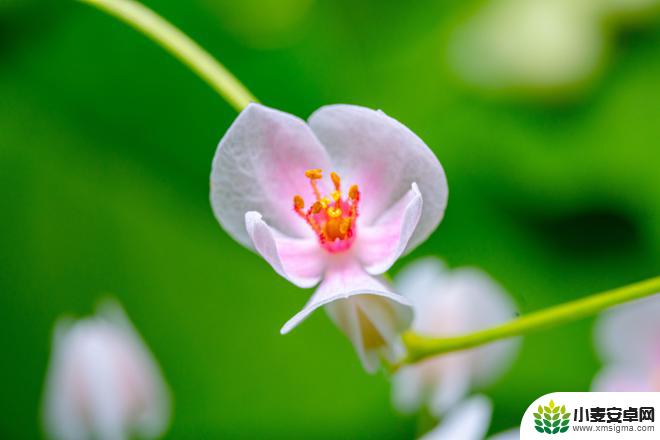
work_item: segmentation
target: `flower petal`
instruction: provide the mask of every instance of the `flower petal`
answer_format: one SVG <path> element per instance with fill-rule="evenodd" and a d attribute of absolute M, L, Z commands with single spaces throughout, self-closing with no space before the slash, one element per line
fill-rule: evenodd
<path fill-rule="evenodd" d="M 123 439 L 126 435 L 125 430 L 129 429 L 129 421 L 125 419 L 127 406 L 122 395 L 123 382 L 121 377 L 123 372 L 118 368 L 118 364 L 121 360 L 116 358 L 103 342 L 87 340 L 85 349 L 80 352 L 77 360 L 79 369 L 77 379 L 86 385 L 87 408 L 83 413 L 88 412 L 91 416 L 90 423 L 94 431 L 100 438 L 115 439 Z"/>
<path fill-rule="evenodd" d="M 155 362 L 119 306 L 113 303 L 105 303 L 95 317 L 68 324 L 58 323 L 53 344 L 53 351 L 48 371 L 44 400 L 44 417 L 46 430 L 52 437 L 65 439 L 104 438 L 125 438 L 129 431 L 140 434 L 144 438 L 160 437 L 166 427 L 169 419 L 169 397 L 167 389 Z"/>
<path fill-rule="evenodd" d="M 438 418 L 442 417 L 446 412 L 466 397 L 472 385 L 472 375 L 469 365 L 472 359 L 467 352 L 458 352 L 430 358 L 413 365 L 406 366 L 396 373 L 393 380 L 396 385 L 393 389 L 393 399 L 397 404 L 397 408 L 406 413 L 413 413 L 418 411 L 422 406 L 426 406 L 431 414 Z M 412 389 L 404 389 L 405 384 L 413 384 Z"/>
<path fill-rule="evenodd" d="M 421 408 L 426 385 L 418 370 L 409 366 L 403 366 L 392 377 L 392 404 L 398 411 L 404 414 L 412 414 L 416 412 Z"/>
<path fill-rule="evenodd" d="M 441 259 L 433 257 L 424 257 L 418 259 L 402 268 L 397 274 L 394 281 L 397 290 L 404 296 L 411 300 L 414 304 L 419 301 L 423 302 L 429 300 L 429 296 L 435 295 L 427 291 L 431 288 L 436 290 L 435 286 L 445 280 L 449 274 L 449 270 L 445 264 Z"/>
<path fill-rule="evenodd" d="M 329 160 L 326 151 L 304 121 L 292 115 L 256 104 L 249 104 L 240 114 L 220 142 L 213 161 L 211 177 L 211 201 L 216 217 L 224 229 L 235 239 L 246 247 L 251 247 L 251 241 L 245 229 L 244 216 L 247 211 L 260 211 L 268 223 L 286 235 L 294 237 L 306 237 L 312 235 L 311 230 L 293 211 L 292 202 L 293 196 L 299 194 L 306 200 L 313 200 L 313 194 L 304 172 L 312 168 L 328 169 Z M 319 186 L 325 191 L 324 181 L 319 181 Z"/>
<path fill-rule="evenodd" d="M 319 282 L 325 268 L 325 254 L 315 238 L 303 239 L 290 238 L 272 229 L 264 222 L 260 213 L 256 212 L 247 212 L 245 216 L 246 229 L 254 247 L 273 268 L 279 274 L 296 285 L 305 288 L 314 286 Z"/>
<path fill-rule="evenodd" d="M 66 354 L 69 350 L 69 341 L 66 336 L 72 324 L 68 319 L 62 318 L 56 324 L 52 344 L 52 351 L 46 378 L 42 409 L 45 431 L 55 439 L 82 439 L 88 436 L 86 427 L 81 413 L 72 392 L 73 388 L 70 385 L 73 377 L 65 372 L 71 371 Z"/>
<path fill-rule="evenodd" d="M 396 309 L 400 307 L 399 303 L 378 295 L 368 294 L 359 294 L 343 299 L 339 299 L 325 305 L 326 311 L 331 319 L 348 338 L 352 343 L 366 371 L 370 373 L 376 372 L 380 364 L 381 356 L 392 364 L 404 356 L 405 352 L 398 335 L 405 327 L 404 320 L 399 316 L 401 312 Z"/>
<path fill-rule="evenodd" d="M 357 261 L 349 256 L 335 256 L 335 260 L 329 260 L 329 265 L 322 283 L 303 309 L 286 323 L 281 330 L 282 335 L 287 333 L 305 319 L 315 310 L 327 304 L 327 310 L 331 318 L 352 341 L 367 371 L 373 372 L 378 366 L 379 354 L 393 359 L 398 355 L 396 345 L 398 333 L 406 329 L 412 320 L 412 312 L 410 304 L 401 296 L 391 292 L 384 283 L 366 273 Z"/>
<path fill-rule="evenodd" d="M 424 440 L 482 440 L 487 432 L 492 412 L 492 405 L 487 397 L 479 395 L 469 399 L 449 413 L 439 426 L 421 438 Z"/>
<path fill-rule="evenodd" d="M 111 298 L 107 298 L 98 304 L 96 316 L 97 320 L 106 322 L 114 326 L 117 333 L 125 339 L 123 350 L 127 353 L 123 356 L 124 360 L 131 360 L 131 378 L 124 372 L 124 380 L 128 378 L 133 379 L 133 386 L 140 389 L 141 395 L 144 402 L 142 408 L 134 413 L 135 420 L 132 427 L 142 438 L 156 438 L 161 436 L 168 426 L 171 413 L 171 400 L 169 388 L 165 380 L 161 369 L 156 359 L 140 334 L 128 317 L 119 302 Z"/>
<path fill-rule="evenodd" d="M 369 294 L 381 296 L 389 299 L 402 306 L 402 313 L 408 320 L 412 320 L 411 307 L 409 302 L 401 296 L 391 292 L 383 282 L 367 274 L 358 263 L 349 256 L 334 256 L 337 258 L 329 260 L 325 275 L 321 284 L 302 310 L 289 320 L 281 329 L 282 334 L 288 333 L 311 314 L 316 309 L 333 301 L 348 298 L 354 295 Z"/>
<path fill-rule="evenodd" d="M 515 306 L 506 293 L 491 278 L 481 271 L 467 268 L 450 271 L 440 260 L 428 258 L 419 260 L 403 269 L 395 279 L 396 290 L 411 300 L 415 311 L 415 316 L 412 327 L 418 333 L 441 337 L 458 335 L 484 329 L 507 321 L 515 315 Z M 421 396 L 418 400 L 430 399 L 428 406 L 437 416 L 454 405 L 476 386 L 484 386 L 496 379 L 513 360 L 515 352 L 519 344 L 519 340 L 506 340 L 485 345 L 480 347 L 426 360 L 408 368 L 416 370 L 421 383 Z"/>
<path fill-rule="evenodd" d="M 374 225 L 361 228 L 359 232 L 359 239 L 357 243 L 359 257 L 368 273 L 375 275 L 383 273 L 389 269 L 404 251 L 418 224 L 422 213 L 422 197 L 417 184 L 413 183 L 411 188 L 396 204 L 386 211 Z"/>
<path fill-rule="evenodd" d="M 404 196 L 413 182 L 417 182 L 425 202 L 419 223 L 407 246 L 408 251 L 427 238 L 443 218 L 448 192 L 445 174 L 437 158 L 421 139 L 402 124 L 382 112 L 352 105 L 333 105 L 320 108 L 309 117 L 309 125 L 328 151 L 336 171 L 340 173 L 345 181 L 359 185 L 362 197 L 361 222 L 366 225 L 374 223 L 380 215 Z"/>
<path fill-rule="evenodd" d="M 596 346 L 605 362 L 630 364 L 635 365 L 649 365 L 653 364 L 660 365 L 660 347 L 657 336 L 660 332 L 660 293 L 656 295 L 612 308 L 601 315 L 595 327 Z"/>
<path fill-rule="evenodd" d="M 510 297 L 492 278 L 482 271 L 474 268 L 463 268 L 452 270 L 446 270 L 444 264 L 436 259 L 430 258 L 417 261 L 407 267 L 398 274 L 395 283 L 397 290 L 412 301 L 416 312 L 413 329 L 423 334 L 442 336 L 453 336 L 481 330 L 503 323 L 515 317 L 516 307 Z M 465 352 L 473 356 L 466 362 L 465 369 L 471 372 L 473 380 L 479 385 L 485 385 L 501 374 L 511 363 L 519 345 L 519 339 L 509 339 L 482 346 Z"/>
<path fill-rule="evenodd" d="M 657 391 L 650 382 L 651 373 L 638 366 L 628 366 L 613 364 L 604 367 L 601 371 L 597 373 L 592 382 L 591 390 L 599 392 L 648 392 Z"/>
<path fill-rule="evenodd" d="M 430 359 L 429 370 L 434 370 L 439 373 L 436 378 L 436 382 L 431 392 L 428 405 L 430 412 L 437 417 L 441 417 L 445 413 L 457 404 L 467 396 L 472 386 L 472 374 L 470 370 L 471 362 L 475 359 L 464 352 L 450 353 L 445 359 L 438 359 L 433 366 L 434 359 Z"/>

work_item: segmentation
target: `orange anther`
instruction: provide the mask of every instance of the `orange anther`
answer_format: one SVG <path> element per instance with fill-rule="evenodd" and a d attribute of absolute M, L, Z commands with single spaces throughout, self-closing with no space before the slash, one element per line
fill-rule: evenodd
<path fill-rule="evenodd" d="M 315 180 L 321 179 L 322 177 L 322 169 L 310 169 L 305 172 L 305 176 L 310 179 Z"/>
<path fill-rule="evenodd" d="M 340 189 L 340 184 L 341 180 L 339 176 L 339 175 L 334 172 L 331 172 L 331 178 L 336 190 L 339 191 Z"/>
<path fill-rule="evenodd" d="M 358 186 L 356 185 L 352 185 L 349 190 L 349 192 L 348 194 L 351 199 L 356 200 L 359 198 L 359 193 Z"/>
<path fill-rule="evenodd" d="M 311 208 L 311 212 L 312 214 L 316 214 L 320 212 L 323 208 L 323 206 L 321 202 L 317 201 L 315 201 Z"/>
<path fill-rule="evenodd" d="M 304 201 L 300 195 L 295 195 L 293 199 L 294 206 L 296 210 L 302 210 L 304 207 Z"/>

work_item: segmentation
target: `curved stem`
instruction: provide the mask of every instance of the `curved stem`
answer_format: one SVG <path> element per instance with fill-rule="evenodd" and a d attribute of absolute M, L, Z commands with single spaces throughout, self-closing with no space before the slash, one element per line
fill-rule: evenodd
<path fill-rule="evenodd" d="M 501 325 L 461 336 L 442 338 L 423 336 L 410 331 L 403 334 L 403 339 L 408 352 L 407 358 L 401 364 L 408 364 L 416 362 L 431 356 L 470 348 L 501 339 L 523 335 L 542 329 L 546 329 L 593 315 L 605 309 L 615 305 L 652 295 L 660 292 L 660 276 L 643 281 L 611 290 L 528 314 Z"/>
<path fill-rule="evenodd" d="M 133 0 L 78 0 L 94 6 L 125 22 L 140 31 L 160 45 L 186 65 L 203 79 L 233 107 L 239 112 L 251 102 L 257 102 L 256 98 L 221 64 L 190 38 L 170 23 L 148 8 Z"/>

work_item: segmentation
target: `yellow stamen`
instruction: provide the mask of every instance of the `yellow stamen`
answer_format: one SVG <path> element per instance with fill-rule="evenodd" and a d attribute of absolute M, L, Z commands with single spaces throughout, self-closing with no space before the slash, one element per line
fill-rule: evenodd
<path fill-rule="evenodd" d="M 316 214 L 320 212 L 323 208 L 322 203 L 318 201 L 317 201 L 312 205 L 311 210 L 312 214 Z"/>
<path fill-rule="evenodd" d="M 351 219 L 349 218 L 344 218 L 341 223 L 339 227 L 339 230 L 342 235 L 345 235 L 348 231 L 350 227 L 351 223 Z"/>
<path fill-rule="evenodd" d="M 316 180 L 322 179 L 322 169 L 310 169 L 305 172 L 305 176 L 310 179 L 310 184 L 312 188 L 314 195 L 318 201 L 321 197 L 320 193 L 316 184 Z"/>
<path fill-rule="evenodd" d="M 355 226 L 358 213 L 358 207 L 360 195 L 357 185 L 351 185 L 348 196 L 345 200 L 340 189 L 341 183 L 340 176 L 334 172 L 329 173 L 335 190 L 327 196 L 321 195 L 318 185 L 318 181 L 323 178 L 323 169 L 308 169 L 305 173 L 316 199 L 305 212 L 305 200 L 299 195 L 294 195 L 293 202 L 295 212 L 305 220 L 317 235 L 322 246 L 331 252 L 338 252 L 348 249 L 351 245 L 355 236 Z"/>
<path fill-rule="evenodd" d="M 293 199 L 294 206 L 296 210 L 302 210 L 304 207 L 304 201 L 300 195 L 295 195 Z"/>
<path fill-rule="evenodd" d="M 359 196 L 359 192 L 358 187 L 357 185 L 353 185 L 349 188 L 349 192 L 348 194 L 351 199 L 356 200 L 357 200 Z"/>
<path fill-rule="evenodd" d="M 322 169 L 310 169 L 305 172 L 305 176 L 310 179 L 315 180 L 321 179 L 322 177 Z"/>
<path fill-rule="evenodd" d="M 340 184 L 341 180 L 339 176 L 335 172 L 331 172 L 331 178 L 335 188 L 338 192 L 340 189 Z"/>

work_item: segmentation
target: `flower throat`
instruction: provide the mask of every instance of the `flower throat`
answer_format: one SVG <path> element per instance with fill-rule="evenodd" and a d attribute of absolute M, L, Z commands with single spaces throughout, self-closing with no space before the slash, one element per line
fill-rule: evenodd
<path fill-rule="evenodd" d="M 310 207 L 305 211 L 305 203 L 301 195 L 294 195 L 293 200 L 293 206 L 295 211 L 312 229 L 316 234 L 321 245 L 330 252 L 340 252 L 349 249 L 355 238 L 360 193 L 357 185 L 351 185 L 348 191 L 348 198 L 343 198 L 341 190 L 341 180 L 338 174 L 331 171 L 330 175 L 334 188 L 329 197 L 321 195 L 316 182 L 323 178 L 323 171 L 319 169 L 310 169 L 305 172 L 305 176 L 309 179 L 311 187 L 316 199 Z"/>

